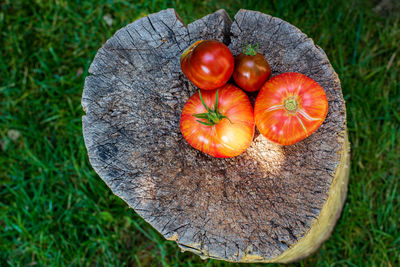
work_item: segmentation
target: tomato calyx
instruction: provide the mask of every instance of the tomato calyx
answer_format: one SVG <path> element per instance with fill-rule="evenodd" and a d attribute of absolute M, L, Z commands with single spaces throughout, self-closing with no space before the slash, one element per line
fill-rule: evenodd
<path fill-rule="evenodd" d="M 230 122 L 229 118 L 221 114 L 218 110 L 218 91 L 217 89 L 216 96 L 216 97 L 214 109 L 209 108 L 205 103 L 202 97 L 201 92 L 199 89 L 199 95 L 201 102 L 207 111 L 208 112 L 195 114 L 191 115 L 199 119 L 203 119 L 207 121 L 197 120 L 196 121 L 207 126 L 212 126 L 218 123 L 224 118 L 228 119 Z"/>
<path fill-rule="evenodd" d="M 243 46 L 241 52 L 242 54 L 250 56 L 255 56 L 258 52 L 259 45 L 258 42 L 255 46 L 251 46 L 253 45 L 247 43 L 247 41 L 246 40 L 246 44 L 245 46 L 243 42 Z"/>
<path fill-rule="evenodd" d="M 288 112 L 295 113 L 299 110 L 298 109 L 299 104 L 296 98 L 294 97 L 288 97 L 283 101 L 284 105 L 283 105 L 284 107 Z"/>

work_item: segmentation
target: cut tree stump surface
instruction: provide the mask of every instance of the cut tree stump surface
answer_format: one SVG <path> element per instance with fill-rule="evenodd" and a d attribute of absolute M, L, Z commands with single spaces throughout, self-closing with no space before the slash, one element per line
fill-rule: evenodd
<path fill-rule="evenodd" d="M 259 12 L 239 10 L 233 22 L 223 9 L 208 15 L 186 26 L 173 9 L 167 9 L 137 20 L 116 32 L 98 51 L 89 69 L 90 74 L 86 79 L 81 104 L 86 113 L 83 117 L 83 133 L 90 161 L 95 170 L 116 195 L 122 198 L 141 216 L 167 239 L 176 241 L 182 249 L 191 251 L 201 256 L 234 261 L 288 262 L 304 257 L 313 252 L 329 235 L 340 213 L 346 193 L 348 170 L 348 149 L 345 106 L 338 77 L 323 50 L 297 28 L 282 20 Z M 213 158 L 192 148 L 181 135 L 179 124 L 181 111 L 186 101 L 197 89 L 181 73 L 179 59 L 181 54 L 190 44 L 201 39 L 216 39 L 228 45 L 234 55 L 238 54 L 244 41 L 260 45 L 259 50 L 269 62 L 273 76 L 285 72 L 300 72 L 317 81 L 325 90 L 329 104 L 328 114 L 324 123 L 313 135 L 294 145 L 282 146 L 270 142 L 257 132 L 249 149 L 239 156 L 228 159 Z"/>

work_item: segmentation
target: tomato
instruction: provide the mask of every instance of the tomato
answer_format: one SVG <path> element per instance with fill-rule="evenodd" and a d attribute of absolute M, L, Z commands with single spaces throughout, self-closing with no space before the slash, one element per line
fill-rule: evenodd
<path fill-rule="evenodd" d="M 257 52 L 258 46 L 254 48 L 249 44 L 239 55 L 235 57 L 235 66 L 233 74 L 234 81 L 238 86 L 247 91 L 252 92 L 259 90 L 261 87 L 270 76 L 271 74 L 271 70 L 269 65 L 267 61 L 263 55 Z"/>
<path fill-rule="evenodd" d="M 180 127 L 183 136 L 192 147 L 212 156 L 219 158 L 228 158 L 236 156 L 245 151 L 251 145 L 255 130 L 254 114 L 252 106 L 248 97 L 242 90 L 232 84 L 227 84 L 221 88 L 214 90 L 200 90 L 190 97 L 188 101 L 184 105 L 181 116 Z"/>
<path fill-rule="evenodd" d="M 231 77 L 234 67 L 234 59 L 232 53 L 226 45 L 218 41 L 212 40 L 200 40 L 191 45 L 187 50 L 185 50 L 181 56 L 180 61 L 181 67 L 184 74 L 193 84 L 202 89 L 206 90 L 210 90 L 218 88 L 226 84 Z"/>
<path fill-rule="evenodd" d="M 276 76 L 267 81 L 261 89 L 256 99 L 254 108 L 256 125 L 262 135 L 272 141 L 282 145 L 290 145 L 302 140 L 311 135 L 317 129 L 321 126 L 326 117 L 328 109 L 327 97 L 322 87 L 316 82 L 310 78 L 302 74 L 301 73 L 284 73 Z"/>

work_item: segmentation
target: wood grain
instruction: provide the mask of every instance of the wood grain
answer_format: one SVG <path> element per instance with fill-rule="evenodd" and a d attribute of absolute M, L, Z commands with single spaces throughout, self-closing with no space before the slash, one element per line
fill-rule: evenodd
<path fill-rule="evenodd" d="M 334 182 L 348 165 L 339 164 L 349 150 L 345 147 L 346 129 L 345 106 L 338 77 L 323 50 L 297 28 L 284 21 L 259 12 L 241 10 L 237 13 L 233 22 L 223 9 L 185 26 L 173 9 L 167 9 L 137 20 L 116 32 L 98 51 L 89 69 L 90 74 L 86 79 L 82 99 L 82 106 L 86 113 L 83 117 L 83 133 L 90 161 L 95 170 L 117 196 L 121 197 L 141 216 L 166 238 L 177 242 L 182 249 L 191 251 L 203 257 L 209 257 L 231 261 L 274 261 L 287 262 L 307 255 L 316 249 L 329 235 L 330 231 L 320 231 L 321 241 L 310 244 L 306 252 L 288 253 L 304 240 L 320 218 L 322 210 L 329 215 L 329 226 L 322 229 L 331 229 L 339 215 L 344 199 L 341 193 L 339 202 L 326 208 L 327 199 L 335 199 L 335 195 L 330 194 Z M 323 125 L 310 137 L 294 145 L 285 147 L 273 144 L 257 133 L 250 148 L 238 157 L 227 159 L 216 159 L 193 149 L 183 138 L 179 129 L 180 113 L 185 102 L 197 90 L 183 75 L 180 69 L 179 58 L 184 49 L 199 39 L 214 39 L 222 41 L 237 55 L 244 40 L 260 44 L 260 51 L 270 63 L 273 75 L 289 71 L 300 72 L 317 81 L 325 89 L 329 104 L 328 115 Z M 347 175 L 344 171 L 344 180 L 340 188 L 347 188 Z"/>

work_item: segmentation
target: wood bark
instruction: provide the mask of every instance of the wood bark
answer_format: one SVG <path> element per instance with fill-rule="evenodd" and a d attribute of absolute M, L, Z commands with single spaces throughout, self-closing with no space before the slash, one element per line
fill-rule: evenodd
<path fill-rule="evenodd" d="M 235 262 L 288 262 L 310 255 L 328 237 L 340 213 L 346 194 L 349 161 L 345 106 L 338 77 L 323 50 L 297 28 L 282 20 L 259 12 L 239 10 L 233 22 L 224 10 L 219 10 L 186 26 L 172 8 L 139 19 L 116 32 L 98 51 L 89 69 L 90 74 L 86 79 L 81 104 L 86 113 L 83 117 L 83 133 L 91 164 L 95 170 L 116 195 L 122 198 L 141 216 L 167 239 L 176 241 L 180 248 L 193 252 L 204 258 L 210 257 Z M 252 144 L 246 152 L 237 157 L 229 159 L 216 159 L 194 149 L 183 139 L 179 127 L 180 113 L 184 104 L 197 89 L 182 74 L 179 62 L 180 55 L 189 45 L 200 39 L 216 39 L 228 45 L 235 56 L 244 42 L 259 43 L 259 50 L 267 59 L 274 75 L 290 71 L 300 72 L 317 81 L 325 89 L 329 104 L 328 116 L 322 126 L 308 138 L 292 146 L 281 146 L 270 142 L 257 133 Z"/>

